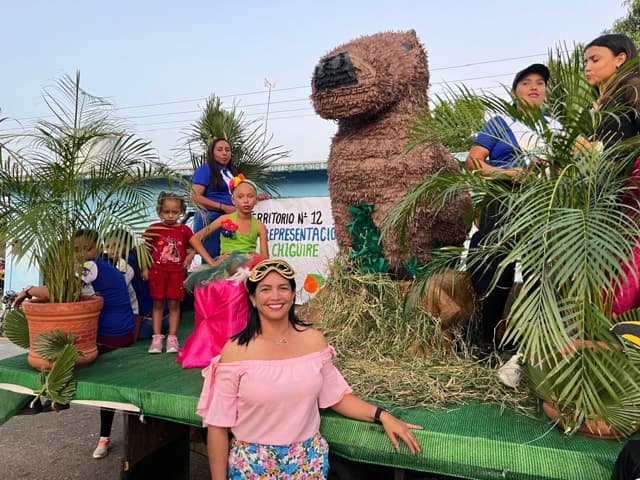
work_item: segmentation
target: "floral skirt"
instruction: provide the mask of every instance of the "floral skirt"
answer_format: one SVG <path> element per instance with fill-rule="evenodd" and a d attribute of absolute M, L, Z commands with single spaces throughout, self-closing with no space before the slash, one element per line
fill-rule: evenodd
<path fill-rule="evenodd" d="M 329 468 L 328 451 L 328 443 L 318 432 L 314 437 L 304 441 L 282 446 L 251 443 L 236 440 L 232 440 L 230 448 L 228 464 L 228 479 L 237 480 L 247 479 L 256 480 L 308 480 L 315 479 L 322 480 L 327 478 Z"/>

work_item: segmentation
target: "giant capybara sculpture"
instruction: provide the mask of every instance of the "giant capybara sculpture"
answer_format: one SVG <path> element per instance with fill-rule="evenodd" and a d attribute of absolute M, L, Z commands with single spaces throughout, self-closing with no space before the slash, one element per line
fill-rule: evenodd
<path fill-rule="evenodd" d="M 407 145 L 409 123 L 426 104 L 429 79 L 426 55 L 414 31 L 380 33 L 359 38 L 336 48 L 325 55 L 316 66 L 312 81 L 312 99 L 315 110 L 322 118 L 338 120 L 338 129 L 332 141 L 328 162 L 329 189 L 338 243 L 342 249 L 352 246 L 346 223 L 350 222 L 349 205 L 357 205 L 361 201 L 374 206 L 373 221 L 379 229 L 389 211 L 413 186 L 440 171 L 459 168 L 457 163 L 443 145 L 435 141 L 417 147 L 405 155 L 401 155 Z M 471 209 L 470 196 L 462 194 L 436 215 L 425 209 L 419 210 L 408 229 L 408 251 L 404 252 L 394 233 L 383 238 L 384 255 L 390 268 L 397 271 L 411 257 L 415 257 L 421 264 L 429 260 L 432 246 L 449 245 L 462 245 L 466 238 L 467 228 L 461 217 Z"/>

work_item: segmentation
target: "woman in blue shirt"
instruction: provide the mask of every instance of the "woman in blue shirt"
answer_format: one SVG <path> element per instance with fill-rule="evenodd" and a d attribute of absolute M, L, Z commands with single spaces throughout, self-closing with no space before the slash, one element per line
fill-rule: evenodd
<path fill-rule="evenodd" d="M 215 138 L 206 151 L 207 163 L 195 170 L 192 181 L 191 201 L 199 208 L 194 217 L 193 232 L 197 232 L 222 215 L 231 213 L 236 210 L 232 203 L 228 184 L 238 173 L 232 159 L 232 149 L 230 143 L 225 138 Z M 211 234 L 203 242 L 204 247 L 213 258 L 219 256 L 220 250 L 219 234 Z"/>

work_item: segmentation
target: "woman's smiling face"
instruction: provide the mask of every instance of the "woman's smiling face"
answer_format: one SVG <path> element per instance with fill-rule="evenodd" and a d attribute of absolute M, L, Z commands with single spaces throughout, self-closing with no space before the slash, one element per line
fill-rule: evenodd
<path fill-rule="evenodd" d="M 292 288 L 290 282 L 275 271 L 272 271 L 265 276 L 263 280 L 259 282 L 256 288 L 255 294 L 249 296 L 254 305 L 259 315 L 261 321 L 276 321 L 287 320 L 295 298 L 295 293 Z"/>

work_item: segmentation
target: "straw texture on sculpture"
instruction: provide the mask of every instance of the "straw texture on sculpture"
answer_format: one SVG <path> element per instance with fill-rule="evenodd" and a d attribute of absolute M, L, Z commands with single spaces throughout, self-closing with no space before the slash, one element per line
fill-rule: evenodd
<path fill-rule="evenodd" d="M 346 224 L 350 221 L 349 205 L 358 205 L 361 200 L 375 207 L 372 220 L 379 229 L 391 207 L 413 186 L 439 171 L 459 168 L 457 163 L 444 146 L 435 142 L 418 147 L 406 155 L 401 155 L 408 142 L 408 124 L 426 104 L 429 76 L 426 54 L 413 30 L 404 32 L 387 32 L 361 37 L 334 49 L 322 57 L 315 70 L 312 82 L 312 99 L 315 110 L 322 118 L 338 120 L 338 130 L 333 138 L 328 161 L 329 190 L 338 243 L 341 248 L 351 247 L 351 241 Z M 461 245 L 466 238 L 467 228 L 462 221 L 462 215 L 471 209 L 469 196 L 460 196 L 436 215 L 424 209 L 418 212 L 408 232 L 409 250 L 404 254 L 394 234 L 383 238 L 384 255 L 392 269 L 397 269 L 412 256 L 422 263 L 429 259 L 432 246 L 447 245 Z"/>

